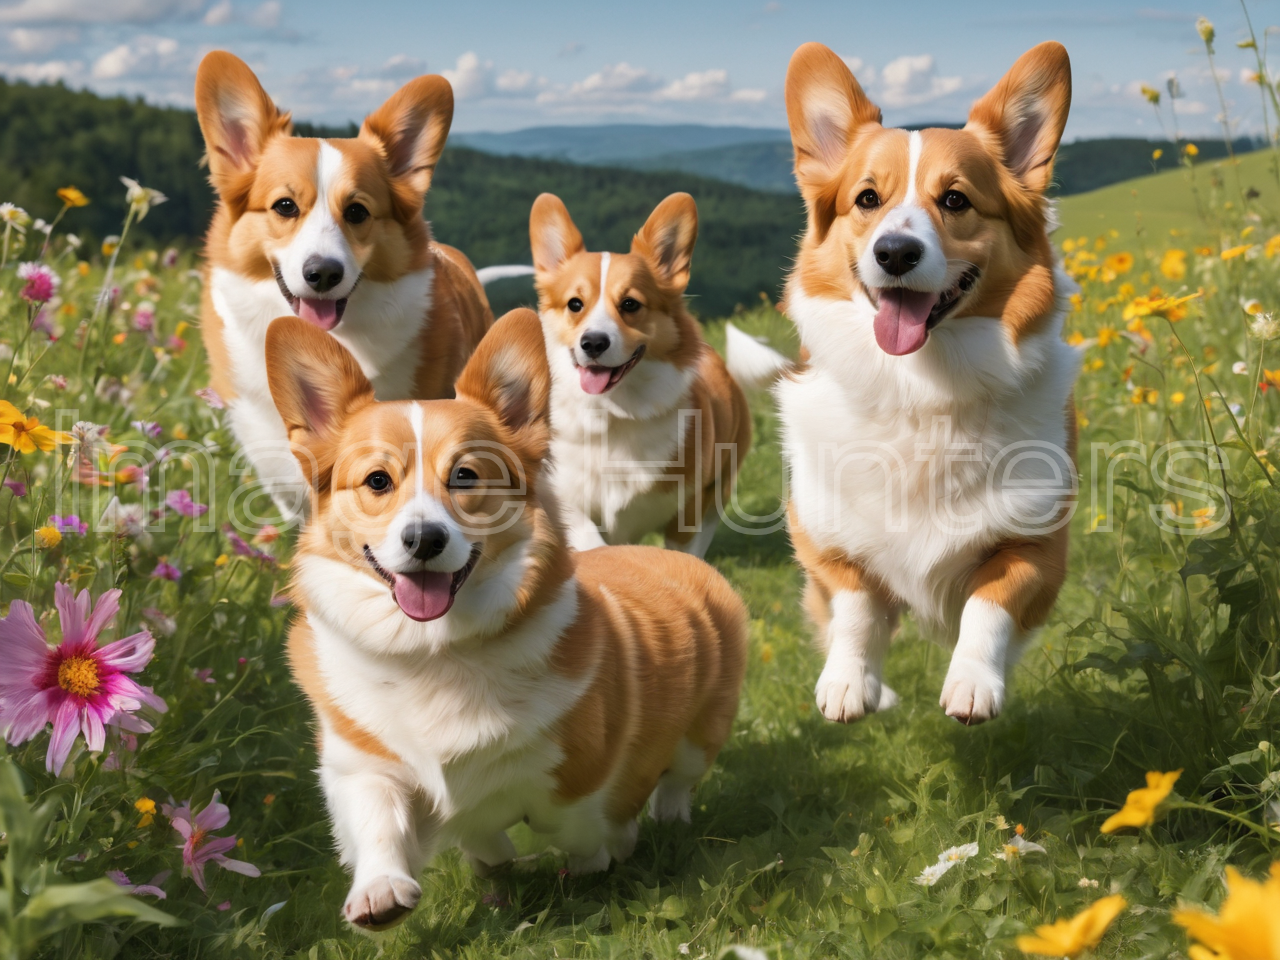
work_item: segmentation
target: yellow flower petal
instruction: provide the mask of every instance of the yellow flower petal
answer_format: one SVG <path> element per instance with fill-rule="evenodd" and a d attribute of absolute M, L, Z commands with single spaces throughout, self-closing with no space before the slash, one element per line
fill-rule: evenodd
<path fill-rule="evenodd" d="M 1100 899 L 1070 919 L 1057 920 L 1054 924 L 1036 927 L 1035 935 L 1024 935 L 1017 938 L 1017 946 L 1023 953 L 1059 957 L 1072 957 L 1097 945 L 1113 921 L 1127 907 L 1127 901 L 1119 894 Z"/>
<path fill-rule="evenodd" d="M 1182 771 L 1182 769 L 1166 773 L 1151 771 L 1146 774 L 1147 787 L 1130 792 L 1122 809 L 1107 819 L 1100 829 L 1102 833 L 1110 833 L 1125 827 L 1146 827 L 1154 822 L 1157 808 L 1168 796 Z"/>

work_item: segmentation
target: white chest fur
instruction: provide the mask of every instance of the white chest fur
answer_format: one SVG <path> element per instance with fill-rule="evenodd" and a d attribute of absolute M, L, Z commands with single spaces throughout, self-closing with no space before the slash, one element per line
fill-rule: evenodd
<path fill-rule="evenodd" d="M 997 319 L 969 318 L 942 323 L 917 354 L 892 358 L 876 347 L 871 320 L 875 312 L 869 301 L 824 301 L 793 295 L 790 308 L 813 359 L 810 368 L 795 380 L 783 380 L 776 390 L 791 475 L 791 499 L 800 523 L 820 548 L 834 548 L 859 561 L 900 597 L 931 630 L 955 637 L 966 578 L 994 545 L 1013 538 L 1044 535 L 1059 519 L 1074 489 L 1074 475 L 1066 450 L 1066 406 L 1079 365 L 1078 353 L 1060 340 L 1061 312 L 1039 332 L 1014 345 Z M 1064 277 L 1058 290 L 1071 289 Z"/>

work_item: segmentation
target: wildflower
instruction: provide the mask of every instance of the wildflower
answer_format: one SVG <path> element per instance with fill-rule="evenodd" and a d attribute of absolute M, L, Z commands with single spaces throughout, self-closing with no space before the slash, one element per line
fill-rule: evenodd
<path fill-rule="evenodd" d="M 1126 321 L 1153 315 L 1162 316 L 1172 322 L 1177 322 L 1187 315 L 1185 304 L 1204 295 L 1202 290 L 1184 297 L 1164 297 L 1154 293 L 1150 296 L 1140 296 L 1133 299 L 1125 308 L 1122 315 Z"/>
<path fill-rule="evenodd" d="M 1216 34 L 1213 24 L 1205 16 L 1200 16 L 1197 20 L 1195 25 L 1197 32 L 1202 40 L 1206 45 L 1211 47 Z"/>
<path fill-rule="evenodd" d="M 159 899 L 166 899 L 166 893 L 160 887 L 168 878 L 173 871 L 165 870 L 158 874 L 145 884 L 133 885 L 127 875 L 120 870 L 107 871 L 106 876 L 127 892 L 136 895 L 144 895 L 153 896 Z"/>
<path fill-rule="evenodd" d="M 160 261 L 162 266 L 166 268 L 173 268 L 177 263 L 179 255 L 179 251 L 174 247 L 168 247 L 161 257 Z"/>
<path fill-rule="evenodd" d="M 130 178 L 121 176 L 120 180 L 127 188 L 126 199 L 131 209 L 139 221 L 145 217 L 151 207 L 166 202 L 168 198 L 160 191 L 141 186 L 137 181 Z"/>
<path fill-rule="evenodd" d="M 162 557 L 157 564 L 150 576 L 154 579 L 166 579 L 175 582 L 179 581 L 182 575 L 181 571 L 175 566 L 167 562 L 167 559 Z"/>
<path fill-rule="evenodd" d="M 1101 833 L 1111 833 L 1124 827 L 1146 827 L 1154 823 L 1157 808 L 1169 795 L 1182 770 L 1166 773 L 1151 771 L 1146 774 L 1147 786 L 1130 792 L 1122 809 L 1107 819 L 1101 827 Z"/>
<path fill-rule="evenodd" d="M 225 566 L 229 561 L 229 556 L 223 552 L 215 560 L 215 566 L 220 567 Z"/>
<path fill-rule="evenodd" d="M 1097 337 L 1097 343 L 1099 347 L 1105 347 L 1119 339 L 1119 333 L 1112 327 L 1107 326 L 1099 329 Z"/>
<path fill-rule="evenodd" d="M 150 332 L 154 329 L 155 308 L 155 304 L 149 301 L 145 301 L 140 303 L 134 312 L 133 323 L 135 330 L 142 332 Z"/>
<path fill-rule="evenodd" d="M 1069 920 L 1059 920 L 1051 925 L 1043 925 L 1036 928 L 1035 935 L 1024 935 L 1017 938 L 1017 946 L 1023 953 L 1059 957 L 1072 957 L 1097 945 L 1112 922 L 1127 907 L 1127 901 L 1119 894 L 1100 899 Z"/>
<path fill-rule="evenodd" d="M 105 724 L 128 719 L 131 730 L 150 733 L 152 726 L 131 715 L 145 704 L 162 713 L 168 708 L 162 699 L 125 675 L 141 671 L 153 657 L 155 639 L 145 630 L 100 647 L 97 637 L 118 611 L 120 590 L 114 589 L 102 594 L 93 608 L 88 590 L 76 595 L 70 586 L 57 582 L 54 593 L 64 639 L 57 647 L 50 647 L 27 602 L 14 599 L 7 616 L 0 620 L 0 646 L 7 669 L 0 673 L 0 727 L 8 727 L 7 741 L 15 746 L 32 738 L 49 722 L 54 723 L 45 763 L 49 773 L 58 773 L 65 764 L 77 733 L 83 733 L 89 751 L 102 751 L 105 745 Z"/>
<path fill-rule="evenodd" d="M 130 537 L 144 542 L 149 539 L 146 529 L 145 512 L 140 504 L 122 504 L 118 497 L 113 497 L 104 510 L 101 519 L 101 524 L 114 531 L 117 536 Z"/>
<path fill-rule="evenodd" d="M 88 524 L 84 522 L 75 514 L 64 516 L 52 515 L 48 518 L 49 525 L 54 527 L 62 534 L 84 535 L 88 529 Z"/>
<path fill-rule="evenodd" d="M 1230 866 L 1226 870 L 1227 895 L 1216 916 L 1194 908 L 1175 910 L 1172 915 L 1174 922 L 1186 929 L 1190 938 L 1199 942 L 1187 951 L 1193 960 L 1271 960 L 1280 955 L 1280 863 L 1271 865 L 1269 878 L 1261 883 L 1246 878 Z"/>
<path fill-rule="evenodd" d="M 196 396 L 203 400 L 209 407 L 219 410 L 225 409 L 225 402 L 213 387 L 207 387 L 196 391 Z"/>
<path fill-rule="evenodd" d="M 1011 863 L 1029 854 L 1036 853 L 1048 853 L 1044 847 L 1036 843 L 1025 840 L 1021 833 L 1016 833 L 1013 837 L 1003 845 L 1001 850 L 995 854 L 995 857 Z"/>
<path fill-rule="evenodd" d="M 73 442 L 67 433 L 52 430 L 46 426 L 42 426 L 36 417 L 27 418 L 9 402 L 0 400 L 0 443 L 10 445 L 21 453 L 31 453 L 38 449 L 47 452 L 52 450 L 55 445 Z"/>
<path fill-rule="evenodd" d="M 1132 254 L 1127 252 L 1120 252 L 1107 256 L 1104 261 L 1104 268 L 1111 271 L 1116 274 L 1123 274 L 1131 270 L 1134 264 L 1134 258 Z"/>
<path fill-rule="evenodd" d="M 19 293 L 20 297 L 30 303 L 44 303 L 52 299 L 60 283 L 60 277 L 47 265 L 34 262 L 24 262 L 17 267 L 17 277 L 26 282 Z"/>
<path fill-rule="evenodd" d="M 176 621 L 158 608 L 143 608 L 142 616 L 157 634 L 166 637 L 172 636 L 176 631 Z"/>
<path fill-rule="evenodd" d="M 766 664 L 771 663 L 774 658 L 774 651 L 771 644 L 767 643 L 763 645 L 761 652 L 761 661 Z"/>
<path fill-rule="evenodd" d="M 68 467 L 81 463 L 93 468 L 102 456 L 111 456 L 113 446 L 105 439 L 109 433 L 109 426 L 95 424 L 89 421 L 77 421 L 70 430 L 71 444 L 67 462 Z"/>
<path fill-rule="evenodd" d="M 142 815 L 138 825 L 139 828 L 144 828 L 148 826 L 153 822 L 156 809 L 156 805 L 154 801 L 145 796 L 134 802 L 135 809 Z"/>
<path fill-rule="evenodd" d="M 31 223 L 31 218 L 25 210 L 11 203 L 0 203 L 0 220 L 5 226 L 6 230 L 12 229 L 24 235 L 26 226 Z"/>
<path fill-rule="evenodd" d="M 1185 394 L 1181 391 L 1175 391 L 1170 396 L 1170 401 L 1176 405 L 1183 403 L 1185 400 Z"/>
<path fill-rule="evenodd" d="M 955 864 L 951 863 L 936 862 L 925 867 L 920 874 L 912 882 L 922 886 L 930 887 L 936 884 Z"/>
<path fill-rule="evenodd" d="M 1248 375 L 1248 366 L 1246 362 L 1242 361 L 1238 361 L 1232 364 L 1232 373 L 1236 375 Z"/>
<path fill-rule="evenodd" d="M 157 422 L 151 421 L 135 420 L 130 422 L 132 427 L 150 438 L 157 438 L 162 434 L 163 430 L 162 426 Z"/>
<path fill-rule="evenodd" d="M 121 242 L 121 237 L 117 235 L 109 235 L 102 240 L 101 251 L 104 256 L 111 256 L 117 251 Z M 88 273 L 86 269 L 82 274 Z"/>
<path fill-rule="evenodd" d="M 1198 147 L 1193 143 L 1187 143 L 1183 148 L 1183 152 L 1189 157 L 1193 158 L 1199 155 Z"/>
<path fill-rule="evenodd" d="M 216 680 L 213 676 L 213 668 L 202 668 L 194 671 L 194 676 L 197 681 L 209 684 L 216 684 Z"/>
<path fill-rule="evenodd" d="M 1146 84 L 1142 84 L 1140 89 L 1143 97 L 1150 103 L 1154 105 L 1158 105 L 1161 95 L 1159 91 Z"/>
<path fill-rule="evenodd" d="M 1162 158 L 1163 154 L 1163 150 L 1160 148 L 1156 148 L 1152 153 L 1152 160 L 1157 161 Z"/>
<path fill-rule="evenodd" d="M 1177 281 L 1184 279 L 1186 272 L 1186 262 L 1187 254 L 1185 250 L 1177 249 L 1168 249 L 1163 253 L 1159 268 L 1163 276 L 1168 279 Z"/>
<path fill-rule="evenodd" d="M 222 529 L 235 553 L 266 563 L 274 563 L 276 559 L 272 554 L 254 547 L 237 534 L 229 525 Z"/>
<path fill-rule="evenodd" d="M 1227 261 L 1240 256 L 1248 252 L 1254 246 L 1248 243 L 1240 245 L 1234 246 L 1222 251 L 1220 255 L 1222 260 Z"/>
<path fill-rule="evenodd" d="M 14 497 L 25 497 L 27 493 L 27 487 L 25 483 L 21 481 L 11 479 L 4 481 L 4 486 L 9 489 Z"/>
<path fill-rule="evenodd" d="M 253 538 L 253 542 L 258 544 L 267 545 L 276 541 L 280 537 L 280 532 L 278 528 L 270 523 L 260 528 Z"/>
<path fill-rule="evenodd" d="M 184 490 L 171 491 L 166 497 L 165 503 L 168 508 L 185 517 L 198 517 L 204 515 L 208 510 L 209 506 L 193 501 L 188 491 Z"/>
<path fill-rule="evenodd" d="M 80 190 L 74 186 L 68 186 L 56 190 L 57 197 L 62 200 L 65 206 L 78 208 L 79 207 L 87 206 L 90 202 L 89 198 Z"/>
<path fill-rule="evenodd" d="M 48 525 L 37 529 L 33 534 L 36 546 L 42 549 L 51 549 L 59 545 L 62 539 L 62 535 L 56 526 Z"/>
<path fill-rule="evenodd" d="M 1076 884 L 1082 889 L 1096 889 L 1099 885 L 1099 881 L 1095 879 L 1091 879 L 1086 877 L 1081 877 Z"/>
<path fill-rule="evenodd" d="M 215 862 L 223 869 L 251 877 L 260 877 L 260 870 L 250 863 L 226 858 L 226 852 L 236 847 L 237 839 L 234 835 L 223 837 L 212 836 L 212 832 L 226 826 L 230 819 L 228 807 L 220 802 L 220 793 L 215 791 L 211 802 L 197 814 L 192 813 L 189 801 L 176 808 L 166 804 L 161 810 L 184 841 L 181 847 L 183 853 L 184 875 L 190 874 L 201 891 L 207 891 L 204 873 L 206 862 Z"/>
<path fill-rule="evenodd" d="M 1251 323 L 1249 330 L 1251 337 L 1264 342 L 1280 338 L 1280 320 L 1273 312 L 1259 313 Z"/>

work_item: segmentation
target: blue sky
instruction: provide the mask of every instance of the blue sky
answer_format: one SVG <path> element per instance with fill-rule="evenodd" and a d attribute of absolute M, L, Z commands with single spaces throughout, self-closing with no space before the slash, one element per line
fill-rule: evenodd
<path fill-rule="evenodd" d="M 1260 89 L 1246 77 L 1255 69 L 1252 51 L 1236 49 L 1246 27 L 1239 3 L 1214 0 L 1151 7 L 1119 0 L 1061 2 L 853 2 L 643 0 L 634 4 L 580 0 L 545 3 L 463 0 L 447 3 L 332 0 L 0 0 L 0 74 L 144 96 L 155 102 L 190 105 L 195 65 L 208 49 L 227 48 L 250 62 L 273 97 L 300 118 L 325 121 L 357 120 L 417 72 L 441 72 L 455 82 L 455 130 L 509 130 L 532 125 L 613 122 L 682 122 L 785 126 L 782 88 L 788 57 L 802 41 L 821 40 L 846 59 L 892 123 L 958 119 L 1025 49 L 1046 38 L 1066 43 L 1073 61 L 1075 96 L 1066 138 L 1112 135 L 1159 136 L 1160 126 L 1138 89 L 1143 82 L 1162 88 L 1175 72 L 1184 94 L 1176 103 L 1181 131 L 1201 138 L 1220 132 L 1218 95 L 1193 21 L 1201 13 L 1217 24 L 1217 73 L 1238 132 L 1261 131 Z M 1249 4 L 1256 30 L 1280 23 L 1280 0 Z M 1268 33 L 1280 58 L 1280 29 Z"/>

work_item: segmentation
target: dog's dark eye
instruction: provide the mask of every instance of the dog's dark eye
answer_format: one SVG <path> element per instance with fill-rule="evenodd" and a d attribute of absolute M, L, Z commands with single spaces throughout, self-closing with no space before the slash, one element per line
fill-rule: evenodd
<path fill-rule="evenodd" d="M 868 189 L 861 192 L 857 197 L 855 202 L 857 206 L 865 210 L 869 210 L 877 208 L 880 204 L 880 199 L 876 191 Z"/>
<path fill-rule="evenodd" d="M 364 222 L 369 218 L 370 214 L 367 208 L 362 204 L 354 202 L 347 205 L 343 212 L 343 217 L 345 221 L 353 225 L 357 225 Z"/>
<path fill-rule="evenodd" d="M 580 298 L 574 297 L 569 300 L 567 304 L 568 309 L 572 312 L 575 313 L 581 312 L 584 306 L 583 302 Z"/>
<path fill-rule="evenodd" d="M 462 466 L 456 466 L 452 472 L 448 485 L 450 489 L 471 489 L 477 486 L 479 482 L 479 477 L 476 471 L 470 468 Z"/>
<path fill-rule="evenodd" d="M 620 305 L 620 309 L 626 313 L 634 313 L 640 310 L 643 305 L 634 298 L 628 297 L 623 299 Z"/>
<path fill-rule="evenodd" d="M 392 486 L 392 479 L 386 471 L 378 470 L 369 474 L 364 480 L 364 484 L 376 493 L 384 493 L 390 490 Z"/>
<path fill-rule="evenodd" d="M 948 190 L 942 197 L 942 204 L 946 209 L 954 212 L 964 210 L 971 206 L 969 199 L 961 192 L 954 190 Z"/>
<path fill-rule="evenodd" d="M 289 219 L 297 217 L 299 213 L 298 207 L 295 201 L 290 198 L 280 198 L 272 206 L 272 210 L 282 217 Z"/>

